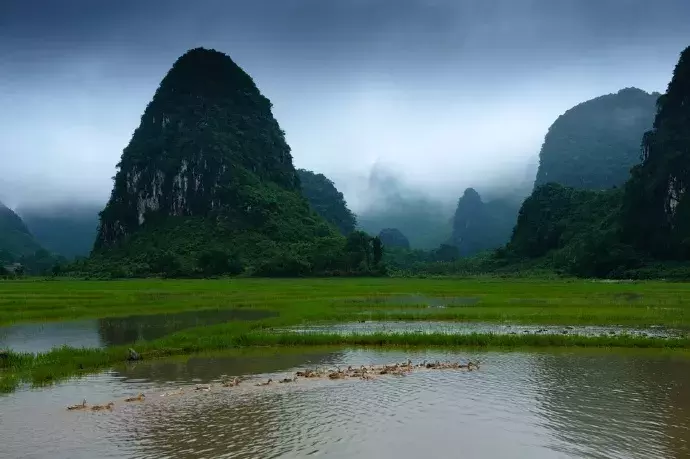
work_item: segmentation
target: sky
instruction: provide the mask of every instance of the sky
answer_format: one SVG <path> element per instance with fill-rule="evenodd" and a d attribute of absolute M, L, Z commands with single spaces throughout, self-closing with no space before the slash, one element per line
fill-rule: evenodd
<path fill-rule="evenodd" d="M 401 188 L 454 202 L 468 186 L 484 188 L 523 179 L 527 165 L 537 154 L 549 125 L 565 110 L 585 100 L 632 86 L 663 93 L 682 49 L 690 44 L 690 3 L 686 0 L 335 0 L 196 0 L 94 2 L 83 0 L 1 0 L 0 11 L 0 199 L 12 207 L 73 200 L 105 203 L 110 193 L 115 166 L 164 74 L 185 50 L 202 46 L 226 52 L 253 77 L 259 88 L 274 104 L 274 113 L 292 149 L 295 166 L 323 173 L 333 180 L 355 212 L 368 208 L 382 177 L 392 177 Z"/>

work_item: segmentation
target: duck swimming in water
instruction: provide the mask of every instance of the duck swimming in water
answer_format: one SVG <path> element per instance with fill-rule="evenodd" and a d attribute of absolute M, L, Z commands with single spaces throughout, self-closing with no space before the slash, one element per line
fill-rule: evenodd
<path fill-rule="evenodd" d="M 267 386 L 272 382 L 274 381 L 272 379 L 268 379 L 268 381 L 263 383 L 257 383 L 256 386 Z"/>
<path fill-rule="evenodd" d="M 92 412 L 93 411 L 110 410 L 114 407 L 114 401 L 113 403 L 112 401 L 105 405 L 95 405 L 91 407 Z"/>
<path fill-rule="evenodd" d="M 236 377 L 231 380 L 223 382 L 223 387 L 233 387 L 238 386 L 240 382 L 238 378 Z"/>
<path fill-rule="evenodd" d="M 127 398 L 123 401 L 128 402 L 144 401 L 145 397 L 146 396 L 142 393 L 139 394 L 139 395 L 135 397 L 131 397 Z"/>
<path fill-rule="evenodd" d="M 69 406 L 68 405 L 67 410 L 82 410 L 87 409 L 86 400 L 84 399 L 82 403 L 74 405 Z"/>

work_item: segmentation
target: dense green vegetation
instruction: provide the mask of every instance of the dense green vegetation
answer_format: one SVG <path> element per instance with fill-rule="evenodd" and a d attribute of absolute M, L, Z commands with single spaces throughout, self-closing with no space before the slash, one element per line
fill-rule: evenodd
<path fill-rule="evenodd" d="M 70 202 L 51 206 L 31 207 L 19 207 L 17 212 L 40 244 L 48 250 L 67 258 L 81 257 L 88 256 L 95 242 L 99 219 L 98 214 L 102 208 L 92 204 Z"/>
<path fill-rule="evenodd" d="M 273 279 L 167 280 L 91 281 L 0 281 L 0 324 L 44 320 L 65 320 L 145 314 L 160 314 L 192 310 L 237 308 L 275 311 L 278 316 L 254 321 L 221 323 L 184 329 L 151 341 L 140 341 L 132 345 L 145 359 L 213 350 L 253 346 L 344 345 L 459 346 L 517 346 L 690 347 L 687 338 L 667 339 L 626 336 L 587 337 L 560 334 L 514 335 L 379 334 L 365 335 L 314 334 L 300 335 L 289 331 L 269 332 L 270 328 L 315 323 L 369 320 L 450 320 L 536 324 L 605 324 L 644 326 L 656 325 L 690 329 L 690 297 L 687 285 L 666 283 L 605 283 L 581 281 L 556 281 L 484 279 L 359 279 Z M 115 346 L 102 349 L 61 348 L 36 355 L 10 353 L 8 358 L 0 360 L 0 388 L 11 390 L 22 381 L 42 384 L 124 362 L 128 346 Z M 446 308 L 428 307 L 445 299 L 448 303 Z"/>
<path fill-rule="evenodd" d="M 100 223 L 93 253 L 88 259 L 76 261 L 64 270 L 70 274 L 103 277 L 139 277 L 157 275 L 172 277 L 201 276 L 244 273 L 259 276 L 281 276 L 379 274 L 384 270 L 376 253 L 376 240 L 356 231 L 345 238 L 312 209 L 301 193 L 301 187 L 284 134 L 272 114 L 270 101 L 261 94 L 250 77 L 227 56 L 217 51 L 198 48 L 187 52 L 176 61 L 157 89 L 119 163 L 110 200 L 100 215 Z"/>
<path fill-rule="evenodd" d="M 622 188 L 603 191 L 578 190 L 551 183 L 538 186 L 522 206 L 510 244 L 496 254 L 496 259 L 502 259 L 508 264 L 521 259 L 541 259 L 545 265 L 567 274 L 585 277 L 690 279 L 690 214 L 687 210 L 690 206 L 685 190 L 690 182 L 688 163 L 690 155 L 690 47 L 682 53 L 666 93 L 659 98 L 657 112 L 652 129 L 640 137 L 642 163 L 633 168 L 629 179 Z"/>
<path fill-rule="evenodd" d="M 348 235 L 356 229 L 357 223 L 356 217 L 348 208 L 342 193 L 338 191 L 333 182 L 322 174 L 317 174 L 313 172 L 298 168 L 297 172 L 301 183 L 302 194 L 307 198 L 311 207 L 322 217 L 329 223 L 335 226 L 341 234 Z"/>
<path fill-rule="evenodd" d="M 657 258 L 676 260 L 690 260 L 690 199 L 687 192 L 690 185 L 690 46 L 682 52 L 666 93 L 659 98 L 653 128 L 645 134 L 642 140 L 642 163 L 631 170 L 632 177 L 626 184 L 623 202 L 622 219 L 624 240 Z"/>
<path fill-rule="evenodd" d="M 551 182 L 571 187 L 586 189 L 605 189 L 621 185 L 628 179 L 630 168 L 640 161 L 640 143 L 643 135 L 653 124 L 655 105 L 658 94 L 650 94 L 635 88 L 626 88 L 615 94 L 604 95 L 582 103 L 568 110 L 555 121 L 549 129 L 540 152 L 540 162 L 535 183 L 535 187 Z"/>
<path fill-rule="evenodd" d="M 502 199 L 498 199 L 484 203 L 478 192 L 472 188 L 468 188 L 459 200 L 453 221 L 453 233 L 451 239 L 452 244 L 458 247 L 461 256 L 468 256 L 491 249 L 495 249 L 506 244 L 510 238 L 511 233 L 516 221 L 519 204 Z"/>
<path fill-rule="evenodd" d="M 620 227 L 618 222 L 620 201 L 622 194 L 619 190 L 602 191 L 579 190 L 554 184 L 548 184 L 537 188 L 522 206 L 514 232 L 506 252 L 511 256 L 530 258 L 548 257 L 553 267 L 568 274 L 589 277 L 625 276 L 626 270 L 639 266 L 640 261 L 639 256 L 631 247 L 621 244 L 619 239 Z"/>

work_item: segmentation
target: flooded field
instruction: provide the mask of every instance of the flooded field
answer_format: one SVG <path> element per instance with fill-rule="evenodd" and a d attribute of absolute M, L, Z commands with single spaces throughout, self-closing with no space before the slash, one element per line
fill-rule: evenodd
<path fill-rule="evenodd" d="M 22 324 L 0 327 L 0 349 L 8 348 L 18 352 L 45 352 L 56 346 L 67 345 L 75 347 L 103 347 L 111 345 L 121 345 L 133 343 L 138 340 L 152 340 L 183 329 L 233 321 L 258 320 L 278 315 L 274 312 L 249 309 L 224 309 L 220 310 L 204 310 L 167 314 L 143 315 L 50 323 Z"/>
<path fill-rule="evenodd" d="M 663 338 L 680 337 L 686 336 L 688 332 L 660 327 L 638 328 L 618 326 L 585 326 L 525 325 L 473 322 L 415 321 L 362 321 L 340 324 L 308 325 L 279 329 L 280 332 L 313 333 L 362 334 L 387 333 L 434 333 L 457 334 L 490 333 L 511 335 L 520 334 L 567 334 L 587 336 L 609 336 L 624 335 Z"/>
<path fill-rule="evenodd" d="M 645 352 L 509 352 L 330 350 L 314 349 L 303 352 L 247 353 L 141 363 L 40 390 L 23 389 L 0 398 L 0 457 L 55 458 L 160 458 L 355 457 L 412 458 L 426 457 L 577 458 L 690 458 L 690 360 L 686 355 Z M 301 380 L 295 383 L 255 387 L 254 382 L 290 377 L 296 371 L 311 367 L 341 367 L 402 362 L 409 358 L 416 361 L 480 359 L 482 367 L 474 371 L 424 371 L 369 380 Z M 84 399 L 89 403 L 116 402 L 112 412 L 73 412 L 65 408 Z M 238 387 L 224 388 L 218 384 L 224 376 L 248 376 Z M 124 403 L 123 399 L 144 392 L 144 402 Z M 211 391 L 194 391 L 195 384 L 212 384 Z M 185 389 L 180 395 L 160 396 L 176 389 Z"/>

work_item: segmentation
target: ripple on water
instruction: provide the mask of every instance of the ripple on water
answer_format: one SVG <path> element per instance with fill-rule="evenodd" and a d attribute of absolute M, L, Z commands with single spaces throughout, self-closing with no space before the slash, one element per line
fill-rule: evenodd
<path fill-rule="evenodd" d="M 332 457 L 378 457 L 415 458 L 433 453 L 435 457 L 509 457 L 678 458 L 690 456 L 687 445 L 690 434 L 690 359 L 657 354 L 487 352 L 480 355 L 483 362 L 480 371 L 417 371 L 402 377 L 388 376 L 371 381 L 306 380 L 264 388 L 247 383 L 233 389 L 215 388 L 209 392 L 188 391 L 180 396 L 160 397 L 156 394 L 181 384 L 179 374 L 207 381 L 227 375 L 246 373 L 246 368 L 263 369 L 259 378 L 282 377 L 288 372 L 305 366 L 378 364 L 407 360 L 463 360 L 469 357 L 465 352 L 416 351 L 409 353 L 360 349 L 299 356 L 278 354 L 267 357 L 228 358 L 196 359 L 174 365 L 158 362 L 65 383 L 48 390 L 15 393 L 0 399 L 0 440 L 8 457 L 63 458 L 98 457 L 186 458 L 219 457 L 241 458 L 327 456 Z M 112 413 L 68 413 L 64 407 L 85 397 L 90 403 L 119 402 Z M 148 396 L 144 403 L 123 404 L 120 400 L 143 390 Z"/>

